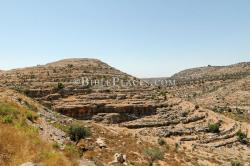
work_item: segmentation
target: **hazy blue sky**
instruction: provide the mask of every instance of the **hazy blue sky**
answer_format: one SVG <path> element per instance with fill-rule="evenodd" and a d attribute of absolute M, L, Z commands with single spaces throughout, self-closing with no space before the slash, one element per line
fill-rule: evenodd
<path fill-rule="evenodd" d="M 0 0 L 0 69 L 6 69 L 41 64 L 65 58 L 79 57 L 98 58 L 119 69 L 128 73 L 139 77 L 168 76 L 180 70 L 192 67 L 208 65 L 220 65 L 236 63 L 242 61 L 250 61 L 250 0 Z"/>

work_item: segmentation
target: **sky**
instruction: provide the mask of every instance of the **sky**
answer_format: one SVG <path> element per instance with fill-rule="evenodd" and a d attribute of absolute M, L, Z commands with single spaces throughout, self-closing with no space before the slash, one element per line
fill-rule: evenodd
<path fill-rule="evenodd" d="M 250 60 L 250 0 L 0 0 L 0 69 L 5 70 L 40 64 L 44 64 L 58 60 L 68 58 L 94 58 L 99 59 L 118 69 L 135 76 L 140 77 L 164 77 L 169 76 L 181 70 L 194 67 L 212 65 L 226 65 Z"/>

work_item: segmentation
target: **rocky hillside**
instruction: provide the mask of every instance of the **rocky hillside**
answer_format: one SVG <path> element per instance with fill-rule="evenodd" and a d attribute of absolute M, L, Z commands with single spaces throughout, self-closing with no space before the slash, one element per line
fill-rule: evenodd
<path fill-rule="evenodd" d="M 243 62 L 237 64 L 226 66 L 212 66 L 202 67 L 190 69 L 185 70 L 178 73 L 172 76 L 172 78 L 179 79 L 194 79 L 210 77 L 214 77 L 227 76 L 229 77 L 235 75 L 249 75 L 250 73 L 250 62 Z"/>
<path fill-rule="evenodd" d="M 177 80 L 177 86 L 168 90 L 173 96 L 177 96 L 190 101 L 203 107 L 213 110 L 217 112 L 224 113 L 229 116 L 237 119 L 249 122 L 250 98 L 250 83 L 249 79 L 250 73 L 250 63 L 247 62 L 237 64 L 228 66 L 214 67 L 206 67 L 191 69 L 186 70 L 176 74 L 172 78 Z"/>
<path fill-rule="evenodd" d="M 63 83 L 64 88 L 77 87 L 82 87 L 82 78 L 87 78 L 90 80 L 100 79 L 104 78 L 108 80 L 114 78 L 112 77 L 117 77 L 121 79 L 126 79 L 127 81 L 130 77 L 132 79 L 134 78 L 116 69 L 111 67 L 104 63 L 99 60 L 93 59 L 67 59 L 59 61 L 55 62 L 44 65 L 39 65 L 35 67 L 31 67 L 6 71 L 1 74 L 1 83 L 9 87 L 18 89 L 26 91 L 33 90 L 42 90 L 41 94 L 42 93 L 47 93 L 44 91 L 52 90 L 58 87 L 58 83 Z"/>
<path fill-rule="evenodd" d="M 41 137 L 53 142 L 61 149 L 63 154 L 69 149 L 77 153 L 78 157 L 70 155 L 78 165 L 101 166 L 129 165 L 144 166 L 153 163 L 160 166 L 173 165 L 212 165 L 249 164 L 250 149 L 249 134 L 250 124 L 228 116 L 224 116 L 220 110 L 231 110 L 231 112 L 243 112 L 242 116 L 246 117 L 249 104 L 249 76 L 245 73 L 249 72 L 248 62 L 227 67 L 215 67 L 212 76 L 210 72 L 200 72 L 208 74 L 197 74 L 197 72 L 187 72 L 191 76 L 179 77 L 177 84 L 171 87 L 139 86 L 128 86 L 134 82 L 140 80 L 119 71 L 98 60 L 88 59 L 68 59 L 40 66 L 2 72 L 0 82 L 3 87 L 0 96 L 10 98 L 16 103 L 28 109 L 34 109 L 39 118 L 31 121 L 30 125 L 36 128 Z M 75 78 L 86 77 L 93 79 L 110 79 L 114 76 L 130 83 L 125 86 L 86 86 L 78 83 Z M 74 124 L 78 126 L 74 133 L 79 131 L 79 125 L 91 130 L 91 134 L 77 141 L 75 135 L 70 135 Z M 15 90 L 6 90 L 6 86 Z M 66 154 L 65 162 L 69 158 Z M 28 159 L 33 162 L 37 160 Z"/>
<path fill-rule="evenodd" d="M 14 89 L 40 101 L 44 105 L 58 112 L 77 118 L 84 119 L 88 119 L 99 113 L 121 113 L 125 114 L 128 112 L 134 112 L 137 117 L 146 114 L 152 114 L 157 102 L 148 100 L 146 103 L 144 98 L 149 98 L 151 96 L 143 93 L 149 90 L 142 88 L 140 89 L 135 87 L 130 81 L 134 80 L 139 81 L 139 80 L 120 71 L 109 66 L 101 61 L 93 59 L 68 59 L 39 66 L 12 70 L 2 73 L 0 83 L 6 87 Z M 89 81 L 89 85 L 83 85 L 82 78 L 98 82 L 99 84 L 103 78 L 104 85 L 92 85 Z M 128 117 L 124 119 L 130 119 L 134 117 Z M 114 80 L 116 84 L 114 85 Z"/>

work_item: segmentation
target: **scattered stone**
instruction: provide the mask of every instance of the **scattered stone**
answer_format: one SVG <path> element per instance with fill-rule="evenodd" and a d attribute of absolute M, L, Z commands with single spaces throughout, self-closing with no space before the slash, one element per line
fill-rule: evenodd
<path fill-rule="evenodd" d="M 96 142 L 100 149 L 101 148 L 102 149 L 103 148 L 107 148 L 107 146 L 105 142 L 104 138 L 97 138 Z"/>
<path fill-rule="evenodd" d="M 116 153 L 114 156 L 114 160 L 107 165 L 112 166 L 115 164 L 122 164 L 126 166 L 128 166 L 127 159 L 126 155 L 120 154 L 122 153 Z"/>

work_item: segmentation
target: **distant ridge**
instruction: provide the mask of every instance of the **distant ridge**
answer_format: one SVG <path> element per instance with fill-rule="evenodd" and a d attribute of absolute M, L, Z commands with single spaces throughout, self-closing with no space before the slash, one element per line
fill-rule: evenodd
<path fill-rule="evenodd" d="M 209 66 L 203 67 L 193 68 L 181 71 L 181 72 L 174 74 L 171 78 L 179 79 L 186 78 L 199 78 L 209 76 L 215 76 L 229 74 L 241 73 L 246 72 L 250 72 L 250 62 L 242 62 L 236 64 L 225 66 L 213 66 L 207 65 Z"/>

